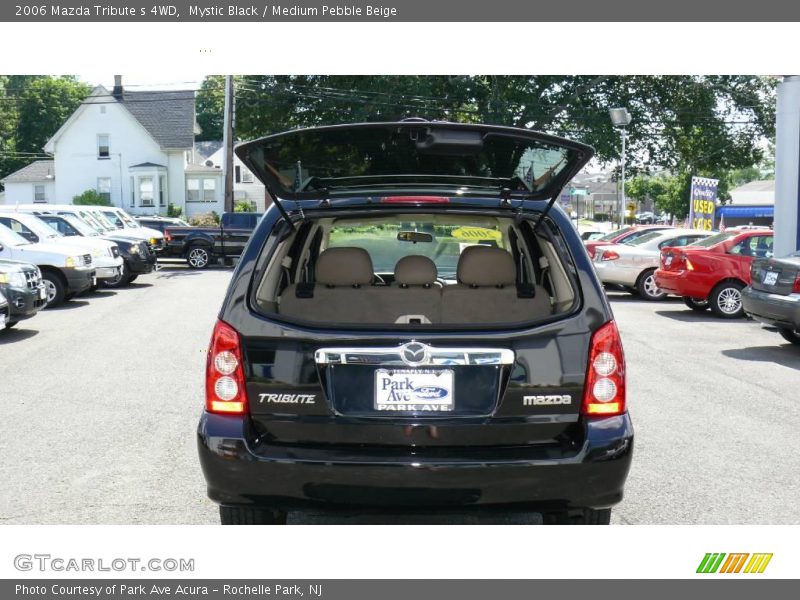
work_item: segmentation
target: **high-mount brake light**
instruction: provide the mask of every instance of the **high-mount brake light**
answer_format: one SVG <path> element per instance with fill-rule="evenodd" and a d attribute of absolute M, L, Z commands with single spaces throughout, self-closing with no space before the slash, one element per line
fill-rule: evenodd
<path fill-rule="evenodd" d="M 451 201 L 448 197 L 432 196 L 388 196 L 381 199 L 381 203 L 386 204 L 447 204 Z"/>
<path fill-rule="evenodd" d="M 213 332 L 208 352 L 206 372 L 206 408 L 208 412 L 223 414 L 244 414 L 247 410 L 247 404 L 240 338 L 238 332 L 225 322 L 218 320 Z"/>
<path fill-rule="evenodd" d="M 582 414 L 589 416 L 611 416 L 623 414 L 626 409 L 625 361 L 621 342 L 618 330 L 614 321 L 609 321 L 602 326 L 592 335 L 582 409 Z"/>

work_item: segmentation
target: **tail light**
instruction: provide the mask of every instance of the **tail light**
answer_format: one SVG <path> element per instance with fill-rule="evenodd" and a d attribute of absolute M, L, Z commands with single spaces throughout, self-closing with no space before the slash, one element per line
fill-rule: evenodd
<path fill-rule="evenodd" d="M 620 257 L 618 253 L 612 250 L 606 250 L 602 252 L 601 261 L 611 261 L 619 259 Z"/>
<path fill-rule="evenodd" d="M 622 414 L 626 409 L 626 394 L 625 363 L 622 345 L 615 321 L 609 321 L 594 332 L 591 341 L 582 410 L 582 414 L 589 416 L 610 416 Z"/>
<path fill-rule="evenodd" d="M 800 293 L 800 273 L 798 273 L 795 277 L 794 283 L 793 284 L 792 293 Z"/>
<path fill-rule="evenodd" d="M 247 405 L 240 339 L 237 331 L 223 321 L 218 320 L 213 332 L 208 352 L 206 371 L 206 408 L 209 412 L 224 414 L 244 414 L 247 410 Z"/>

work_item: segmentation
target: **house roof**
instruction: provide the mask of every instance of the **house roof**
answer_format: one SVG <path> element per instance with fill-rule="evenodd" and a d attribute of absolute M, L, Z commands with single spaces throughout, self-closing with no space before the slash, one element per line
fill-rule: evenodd
<path fill-rule="evenodd" d="M 163 149 L 189 149 L 193 147 L 195 131 L 195 91 L 133 91 L 124 90 L 120 96 L 115 96 L 103 86 L 97 86 L 78 108 L 47 143 L 44 148 L 52 149 L 54 143 L 87 105 L 115 103 L 122 105 L 129 113 Z"/>
<path fill-rule="evenodd" d="M 55 175 L 54 160 L 38 160 L 10 174 L 0 181 L 4 183 L 27 182 L 48 181 L 54 179 Z"/>
<path fill-rule="evenodd" d="M 195 150 L 198 156 L 203 160 L 207 159 L 217 152 L 222 147 L 223 143 L 221 140 L 215 140 L 213 141 L 205 141 L 195 142 Z"/>
<path fill-rule="evenodd" d="M 219 175 L 223 174 L 223 170 L 217 167 L 211 167 L 203 165 L 187 165 L 185 169 L 185 173 L 198 174 L 210 174 Z"/>
<path fill-rule="evenodd" d="M 749 182 L 735 188 L 730 192 L 775 192 L 775 179 L 770 180 L 758 180 Z"/>

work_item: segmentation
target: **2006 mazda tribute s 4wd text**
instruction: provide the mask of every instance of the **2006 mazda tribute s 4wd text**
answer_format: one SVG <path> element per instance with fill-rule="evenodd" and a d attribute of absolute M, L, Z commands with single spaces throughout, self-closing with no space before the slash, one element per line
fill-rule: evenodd
<path fill-rule="evenodd" d="M 589 146 L 527 130 L 505 127 L 414 121 L 327 126 L 278 134 L 238 146 L 237 154 L 264 183 L 275 202 L 258 224 L 234 274 L 211 339 L 206 372 L 206 406 L 198 428 L 199 455 L 211 499 L 219 504 L 223 524 L 285 523 L 286 511 L 318 507 L 387 510 L 463 510 L 495 507 L 542 514 L 545 523 L 609 523 L 611 507 L 620 501 L 632 458 L 633 432 L 625 401 L 625 364 L 619 335 L 608 304 L 576 230 L 555 203 L 562 188 L 593 155 Z"/>

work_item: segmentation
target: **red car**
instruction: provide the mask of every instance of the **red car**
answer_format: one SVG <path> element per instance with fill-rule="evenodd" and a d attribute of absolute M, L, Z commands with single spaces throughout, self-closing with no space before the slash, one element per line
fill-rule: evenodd
<path fill-rule="evenodd" d="M 584 244 L 591 258 L 594 259 L 596 248 L 609 245 L 632 241 L 648 232 L 672 228 L 668 225 L 640 225 L 638 226 L 630 226 L 615 230 L 599 238 L 589 241 L 585 241 Z"/>
<path fill-rule="evenodd" d="M 759 230 L 735 230 L 722 232 L 685 247 L 677 248 L 668 247 L 661 250 L 660 267 L 655 273 L 655 282 L 658 287 L 669 294 L 680 296 L 689 307 L 698 312 L 710 307 L 717 316 L 724 318 L 736 318 L 744 316 L 741 292 L 751 281 L 751 265 L 753 258 L 768 258 L 773 256 L 773 232 L 767 229 Z"/>

